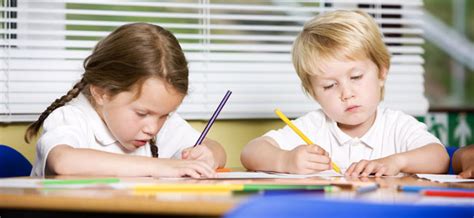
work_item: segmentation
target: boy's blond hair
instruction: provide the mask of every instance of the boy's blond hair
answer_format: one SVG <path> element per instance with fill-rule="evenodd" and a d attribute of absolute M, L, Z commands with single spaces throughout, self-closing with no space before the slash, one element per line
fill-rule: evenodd
<path fill-rule="evenodd" d="M 311 85 L 310 76 L 315 75 L 320 71 L 321 63 L 328 60 L 359 60 L 365 58 L 369 58 L 377 66 L 379 73 L 379 78 L 381 78 L 381 69 L 385 69 L 388 71 L 390 64 L 390 55 L 383 41 L 383 37 L 377 25 L 371 16 L 364 12 L 358 11 L 351 11 L 339 10 L 322 14 L 317 16 L 306 23 L 293 44 L 292 59 L 295 69 L 302 82 L 305 92 L 315 98 L 315 93 Z M 383 99 L 384 88 L 382 86 L 381 93 Z"/>

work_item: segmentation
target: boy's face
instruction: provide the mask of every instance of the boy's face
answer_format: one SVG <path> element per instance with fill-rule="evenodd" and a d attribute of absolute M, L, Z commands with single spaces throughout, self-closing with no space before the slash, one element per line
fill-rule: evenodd
<path fill-rule="evenodd" d="M 176 110 L 183 100 L 184 96 L 171 87 L 165 84 L 161 79 L 151 78 L 145 81 L 142 86 L 141 95 L 136 99 L 137 89 L 127 92 L 121 92 L 112 98 L 104 93 L 100 97 L 94 96 L 96 104 L 96 110 L 112 134 L 127 151 L 133 151 L 147 143 L 152 138 L 156 136 L 171 112 Z"/>
<path fill-rule="evenodd" d="M 344 60 L 346 61 L 332 60 L 326 61 L 320 68 L 321 72 L 317 72 L 317 75 L 311 77 L 311 82 L 315 98 L 329 117 L 334 120 L 342 127 L 352 128 L 361 126 L 370 127 L 374 121 L 377 107 L 381 98 L 381 89 L 384 84 L 386 76 L 386 70 L 382 69 L 379 78 L 379 71 L 376 65 L 369 59 L 364 59 L 360 60 Z"/>

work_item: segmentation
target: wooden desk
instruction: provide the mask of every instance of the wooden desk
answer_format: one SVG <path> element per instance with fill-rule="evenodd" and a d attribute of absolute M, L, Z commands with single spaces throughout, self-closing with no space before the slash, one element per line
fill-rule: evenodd
<path fill-rule="evenodd" d="M 9 217 L 5 214 L 33 213 L 32 215 L 42 212 L 47 214 L 52 212 L 63 216 L 67 213 L 85 213 L 111 215 L 115 217 L 119 214 L 126 215 L 154 215 L 158 214 L 165 215 L 194 216 L 221 216 L 240 203 L 253 195 L 243 195 L 221 194 L 214 195 L 204 194 L 170 193 L 162 193 L 150 195 L 136 195 L 131 190 L 123 189 L 117 190 L 104 187 L 92 189 L 72 189 L 52 190 L 37 188 L 0 188 L 0 217 Z M 365 178 L 356 178 L 352 180 L 372 181 L 376 182 L 382 187 L 373 192 L 362 194 L 356 194 L 352 189 L 344 189 L 340 192 L 326 193 L 319 193 L 318 197 L 334 199 L 354 199 L 381 202 L 415 202 L 420 200 L 420 196 L 415 193 L 405 193 L 397 191 L 397 185 L 449 186 L 445 184 L 441 184 L 418 179 L 412 175 L 403 177 Z M 259 179 L 257 180 L 177 180 L 175 182 L 216 184 L 224 182 L 228 183 L 255 182 L 275 183 L 276 179 Z M 123 178 L 122 181 L 145 182 L 155 182 L 158 180 L 151 178 Z M 292 179 L 292 181 L 309 183 L 321 180 L 319 177 L 309 179 Z M 457 187 L 474 188 L 474 183 L 456 184 Z M 54 177 L 62 179 L 76 179 L 79 177 Z"/>

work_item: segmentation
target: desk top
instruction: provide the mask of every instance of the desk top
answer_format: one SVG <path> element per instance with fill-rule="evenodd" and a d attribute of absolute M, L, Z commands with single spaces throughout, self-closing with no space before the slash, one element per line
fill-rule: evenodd
<path fill-rule="evenodd" d="M 97 188 L 65 189 L 30 188 L 14 188 L 0 187 L 0 209 L 29 210 L 46 210 L 68 212 L 82 212 L 156 214 L 192 215 L 220 216 L 255 194 L 209 193 L 168 193 L 138 194 L 129 189 L 115 189 L 105 186 Z M 379 184 L 380 188 L 375 191 L 359 194 L 351 188 L 344 188 L 340 191 L 327 193 L 311 193 L 320 198 L 335 199 L 356 199 L 365 201 L 395 203 L 400 202 L 405 203 L 425 201 L 430 201 L 430 197 L 424 197 L 414 193 L 401 192 L 397 190 L 398 185 L 410 185 L 451 187 L 474 188 L 474 183 L 442 184 L 419 179 L 415 176 L 402 176 L 404 177 L 360 178 L 343 178 L 350 181 L 363 183 L 372 182 Z M 276 184 L 281 182 L 298 184 L 302 183 L 306 184 L 317 183 L 325 178 L 315 178 L 301 179 L 265 179 L 233 180 L 195 180 L 191 179 L 177 180 L 166 180 L 150 178 L 121 178 L 121 181 L 152 183 L 159 181 L 165 181 L 169 183 L 215 184 L 242 183 L 256 183 Z M 85 177 L 62 177 L 51 177 L 57 179 L 76 179 Z"/>

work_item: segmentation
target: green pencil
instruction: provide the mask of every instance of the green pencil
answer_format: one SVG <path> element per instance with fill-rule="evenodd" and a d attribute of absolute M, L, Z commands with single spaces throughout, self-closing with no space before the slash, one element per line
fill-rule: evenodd
<path fill-rule="evenodd" d="M 46 180 L 41 182 L 42 185 L 73 185 L 92 184 L 105 184 L 116 183 L 120 182 L 120 179 L 118 178 L 94 178 L 92 179 L 74 179 L 54 180 Z"/>

